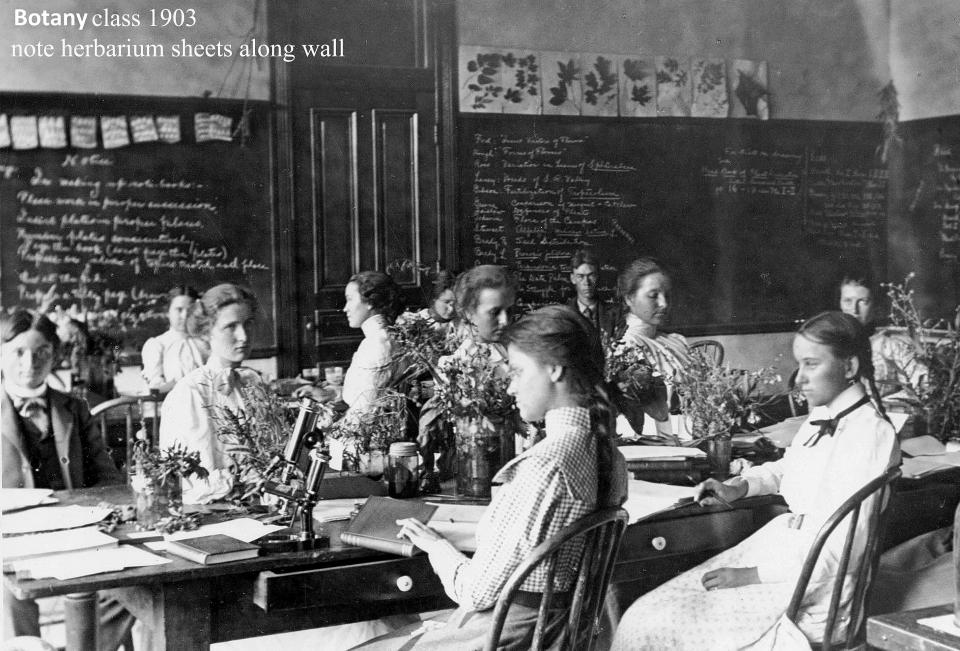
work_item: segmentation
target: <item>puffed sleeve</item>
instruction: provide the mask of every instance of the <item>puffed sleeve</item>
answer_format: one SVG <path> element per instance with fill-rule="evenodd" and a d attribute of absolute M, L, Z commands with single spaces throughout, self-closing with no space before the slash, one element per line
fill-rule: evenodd
<path fill-rule="evenodd" d="M 163 370 L 163 351 L 161 341 L 156 337 L 152 337 L 146 341 L 142 349 L 141 354 L 143 369 L 142 374 L 147 384 L 148 388 L 157 388 L 166 382 Z"/>
<path fill-rule="evenodd" d="M 183 481 L 183 503 L 196 504 L 208 503 L 226 496 L 233 487 L 233 475 L 229 468 L 218 468 L 215 459 L 215 447 L 216 435 L 207 408 L 206 402 L 198 387 L 191 381 L 179 381 L 163 401 L 159 431 L 160 447 L 165 448 L 178 443 L 189 450 L 199 452 L 201 463 L 210 473 L 207 479 L 190 478 Z"/>

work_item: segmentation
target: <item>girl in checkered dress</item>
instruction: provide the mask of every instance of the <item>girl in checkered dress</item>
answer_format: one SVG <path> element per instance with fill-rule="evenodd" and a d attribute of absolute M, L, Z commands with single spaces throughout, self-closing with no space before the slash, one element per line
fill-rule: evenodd
<path fill-rule="evenodd" d="M 494 604 L 509 576 L 537 545 L 595 509 L 623 503 L 626 496 L 626 466 L 610 437 L 610 410 L 603 384 L 602 359 L 597 334 L 576 311 L 566 306 L 548 306 L 531 313 L 504 330 L 501 340 L 507 347 L 511 380 L 508 391 L 515 397 L 521 416 L 529 422 L 545 420 L 546 438 L 506 464 L 493 481 L 503 483 L 477 527 L 477 552 L 469 559 L 433 530 L 417 520 L 404 520 L 401 533 L 426 552 L 446 591 L 460 606 L 443 620 L 426 622 L 415 630 L 404 629 L 364 645 L 369 649 L 482 649 L 487 636 Z M 511 606 L 498 648 L 529 649 L 542 592 L 546 586 L 546 573 L 542 569 L 534 572 L 522 586 L 519 599 Z M 561 594 L 571 592 L 580 551 L 573 547 L 565 551 L 555 573 L 554 590 Z M 562 619 L 563 609 L 558 608 L 557 619 Z"/>

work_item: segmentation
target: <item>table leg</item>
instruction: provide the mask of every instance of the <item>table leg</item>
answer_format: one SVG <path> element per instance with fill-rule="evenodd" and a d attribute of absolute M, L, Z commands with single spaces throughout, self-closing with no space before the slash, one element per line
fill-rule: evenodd
<path fill-rule="evenodd" d="M 97 635 L 98 617 L 97 608 L 98 600 L 96 592 L 85 592 L 66 595 L 64 602 L 65 632 L 66 640 L 66 651 L 97 651 Z"/>
<path fill-rule="evenodd" d="M 211 599 L 209 582 L 204 580 L 160 585 L 155 596 L 162 606 L 163 620 L 154 630 L 158 649 L 175 649 L 179 651 L 208 651 L 212 636 L 211 617 Z"/>

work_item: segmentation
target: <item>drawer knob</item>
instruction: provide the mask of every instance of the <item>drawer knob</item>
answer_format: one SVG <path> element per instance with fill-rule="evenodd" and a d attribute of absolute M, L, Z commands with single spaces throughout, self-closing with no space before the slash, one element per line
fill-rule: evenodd
<path fill-rule="evenodd" d="M 653 548 L 658 551 L 662 551 L 667 547 L 667 542 L 665 538 L 661 536 L 659 536 L 652 539 L 651 543 Z"/>
<path fill-rule="evenodd" d="M 399 577 L 396 581 L 397 588 L 402 592 L 407 592 L 411 590 L 413 586 L 413 579 L 409 576 L 405 575 Z"/>

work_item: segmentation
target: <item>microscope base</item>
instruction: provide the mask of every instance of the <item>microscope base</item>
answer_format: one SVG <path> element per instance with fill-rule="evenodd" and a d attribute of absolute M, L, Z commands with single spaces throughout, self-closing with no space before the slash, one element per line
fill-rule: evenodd
<path fill-rule="evenodd" d="M 330 543 L 329 537 L 325 535 L 317 535 L 311 539 L 301 539 L 300 535 L 291 533 L 286 534 L 282 533 L 276 533 L 267 535 L 256 541 L 263 553 L 278 553 L 304 551 L 310 551 L 315 549 L 328 548 Z"/>

